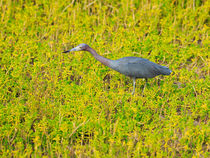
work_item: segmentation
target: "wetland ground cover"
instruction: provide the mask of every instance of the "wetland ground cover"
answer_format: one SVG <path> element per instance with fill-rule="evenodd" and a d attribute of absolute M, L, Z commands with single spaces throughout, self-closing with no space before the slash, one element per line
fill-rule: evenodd
<path fill-rule="evenodd" d="M 209 157 L 209 47 L 209 0 L 104 0 L 83 0 L 2 0 L 0 5 L 0 150 L 1 157 L 122 157 Z M 138 79 L 136 85 L 136 93 L 132 97 L 132 80 L 106 67 L 97 61 L 87 52 L 75 52 L 63 55 L 62 51 L 72 48 L 81 43 L 87 43 L 101 55 L 111 59 L 116 59 L 127 56 L 134 56 L 146 58 L 152 61 L 169 67 L 173 72 L 170 76 L 158 77 L 149 80 L 142 96 L 141 91 L 145 80 Z"/>

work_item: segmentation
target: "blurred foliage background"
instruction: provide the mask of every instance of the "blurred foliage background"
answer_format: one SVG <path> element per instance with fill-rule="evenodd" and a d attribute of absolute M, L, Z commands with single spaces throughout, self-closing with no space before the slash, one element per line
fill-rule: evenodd
<path fill-rule="evenodd" d="M 205 0 L 76 0 L 69 1 L 64 0 L 0 0 L 0 7 L 0 139 L 0 157 L 7 157 L 136 157 L 209 157 L 209 39 L 209 1 Z M 68 54 L 62 54 L 63 51 L 71 48 L 81 43 L 87 43 L 101 55 L 111 59 L 116 59 L 127 56 L 134 56 L 146 58 L 152 61 L 169 67 L 173 72 L 170 76 L 158 77 L 149 80 L 142 96 L 141 91 L 145 81 L 140 79 L 137 82 L 135 95 L 131 96 L 132 86 L 132 80 L 106 67 L 96 60 L 88 52 L 75 52 Z"/>

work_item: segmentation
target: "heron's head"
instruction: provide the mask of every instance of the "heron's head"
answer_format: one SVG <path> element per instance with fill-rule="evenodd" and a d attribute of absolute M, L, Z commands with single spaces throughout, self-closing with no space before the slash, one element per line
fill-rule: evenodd
<path fill-rule="evenodd" d="M 90 47 L 88 45 L 83 43 L 84 44 L 79 44 L 79 45 L 75 47 L 70 50 L 64 52 L 62 53 L 66 53 L 72 51 L 85 51 Z"/>

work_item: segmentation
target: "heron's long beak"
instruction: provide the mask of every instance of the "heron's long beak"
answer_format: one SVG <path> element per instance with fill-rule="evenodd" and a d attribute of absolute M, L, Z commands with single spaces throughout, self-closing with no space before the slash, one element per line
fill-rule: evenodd
<path fill-rule="evenodd" d="M 67 53 L 71 51 L 69 50 L 65 51 L 61 53 Z"/>
<path fill-rule="evenodd" d="M 74 47 L 76 48 L 71 48 L 73 49 L 65 51 L 62 53 L 67 53 L 71 51 L 80 51 L 82 49 L 79 47 Z"/>

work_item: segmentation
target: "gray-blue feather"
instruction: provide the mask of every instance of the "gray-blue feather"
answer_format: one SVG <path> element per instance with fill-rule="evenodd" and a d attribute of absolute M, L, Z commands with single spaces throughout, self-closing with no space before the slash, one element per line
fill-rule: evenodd
<path fill-rule="evenodd" d="M 113 60 L 111 66 L 112 68 L 121 73 L 125 75 L 130 77 L 141 78 L 152 78 L 159 75 L 170 75 L 170 74 L 172 71 L 168 68 L 155 63 L 150 61 L 147 59 L 145 59 L 137 57 L 125 57 L 117 60 Z"/>

